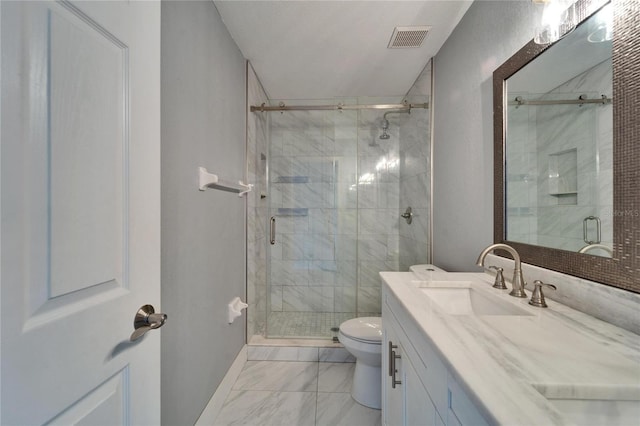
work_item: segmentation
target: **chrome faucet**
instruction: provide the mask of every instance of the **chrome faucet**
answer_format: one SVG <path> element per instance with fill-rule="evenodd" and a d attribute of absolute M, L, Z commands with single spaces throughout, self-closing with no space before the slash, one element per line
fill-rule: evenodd
<path fill-rule="evenodd" d="M 514 260 L 514 271 L 512 283 L 512 290 L 509 295 L 522 298 L 527 297 L 524 288 L 526 284 L 522 273 L 520 256 L 514 248 L 506 244 L 498 243 L 489 246 L 482 251 L 479 256 L 476 263 L 477 266 L 484 267 L 484 260 L 487 254 L 497 249 L 501 249 L 510 253 Z"/>
<path fill-rule="evenodd" d="M 613 252 L 612 248 L 600 243 L 592 243 L 594 244 L 589 244 L 581 248 L 578 252 L 579 253 L 587 253 L 592 250 L 596 249 L 600 249 L 606 252 L 609 256 L 613 257 Z"/>

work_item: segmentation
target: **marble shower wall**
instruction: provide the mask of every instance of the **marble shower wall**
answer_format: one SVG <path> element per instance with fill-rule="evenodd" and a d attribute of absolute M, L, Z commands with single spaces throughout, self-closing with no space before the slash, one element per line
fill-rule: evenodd
<path fill-rule="evenodd" d="M 510 240 L 576 251 L 587 244 L 583 241 L 583 218 L 590 216 L 600 217 L 602 225 L 602 243 L 612 247 L 613 199 L 612 130 L 612 105 L 545 105 L 536 107 L 509 107 L 509 144 L 507 155 L 509 165 L 507 179 L 509 189 L 507 231 Z M 612 93 L 611 63 L 609 59 L 543 95 L 521 94 L 527 99 L 574 99 L 581 95 L 597 98 L 604 94 L 610 97 Z M 590 225 L 590 239 L 595 239 L 595 226 Z"/>
<path fill-rule="evenodd" d="M 415 110 L 410 114 L 388 114 L 390 139 L 379 139 L 384 111 L 376 110 L 344 111 L 289 111 L 281 113 L 248 113 L 248 176 L 255 187 L 248 201 L 248 300 L 251 307 L 248 312 L 248 335 L 265 334 L 268 312 L 332 312 L 366 315 L 381 313 L 380 271 L 406 270 L 411 264 L 428 262 L 430 139 L 428 110 Z M 285 101 L 286 105 L 305 104 L 376 104 L 399 103 L 402 97 Z M 431 83 L 431 68 L 429 63 L 406 98 L 413 103 L 428 102 Z M 248 70 L 248 105 L 279 104 L 278 100 L 268 100 L 250 64 Z M 268 222 L 271 215 L 277 219 L 276 245 L 267 244 Z M 409 228 L 399 216 L 409 204 L 414 210 L 414 222 Z"/>
<path fill-rule="evenodd" d="M 400 250 L 399 265 L 399 270 L 406 271 L 412 265 L 418 264 L 431 263 L 430 249 L 431 195 L 431 146 L 430 113 L 429 109 L 414 109 L 406 118 L 400 129 L 400 213 L 404 212 L 407 207 L 412 207 L 413 217 L 412 225 L 407 224 L 405 220 L 400 220 L 399 231 Z M 409 103 L 429 103 L 431 90 L 431 62 L 429 62 L 408 93 L 406 98 Z"/>
<path fill-rule="evenodd" d="M 356 118 L 356 111 L 288 111 L 271 114 L 270 155 L 269 173 L 270 185 L 270 215 L 276 217 L 277 231 L 276 244 L 270 247 L 270 312 L 355 312 L 356 285 L 357 203 Z"/>
<path fill-rule="evenodd" d="M 562 105 L 539 109 L 536 122 L 538 139 L 538 164 L 541 172 L 538 176 L 538 244 L 575 251 L 586 245 L 583 239 L 583 219 L 589 216 L 598 216 L 602 223 L 602 243 L 613 248 L 613 109 L 612 105 L 597 105 L 580 106 Z M 585 94 L 591 99 L 598 98 L 603 94 L 612 97 L 612 60 L 607 60 L 553 90 L 548 96 L 554 98 L 567 96 L 574 97 Z M 555 191 L 560 194 L 576 190 L 576 197 L 549 195 Z M 590 233 L 589 238 L 595 240 L 595 226 Z"/>
<path fill-rule="evenodd" d="M 267 301 L 267 279 L 266 226 L 268 215 L 268 204 L 267 199 L 262 199 L 261 195 L 266 194 L 267 190 L 268 119 L 268 113 L 253 113 L 248 110 L 249 106 L 268 103 L 267 97 L 250 63 L 247 62 L 247 175 L 250 183 L 254 185 L 253 191 L 248 194 L 247 203 L 247 300 L 250 306 L 247 310 L 247 332 L 248 336 L 264 334 L 266 329 Z"/>
<path fill-rule="evenodd" d="M 538 244 L 537 225 L 537 216 L 538 186 L 537 182 L 538 164 L 536 125 L 536 118 L 537 108 L 525 107 L 517 107 L 512 105 L 508 107 L 508 123 L 507 128 L 508 148 L 506 152 L 508 166 L 506 179 L 509 195 L 507 199 L 507 234 L 509 240 L 532 244 Z"/>
<path fill-rule="evenodd" d="M 358 117 L 358 186 L 358 291 L 357 312 L 360 316 L 381 312 L 381 284 L 379 271 L 398 271 L 400 259 L 399 213 L 400 189 L 400 133 L 408 114 L 404 113 L 388 115 L 389 127 L 387 131 L 390 139 L 380 139 L 384 110 L 360 110 Z M 400 98 L 391 99 L 383 98 L 360 98 L 359 104 L 374 104 L 399 103 Z"/>
<path fill-rule="evenodd" d="M 430 145 L 428 110 L 416 109 L 411 114 L 401 113 L 388 114 L 390 139 L 379 139 L 384 111 L 370 110 L 334 112 L 308 111 L 287 112 L 271 116 L 270 204 L 277 221 L 278 242 L 271 249 L 271 271 L 270 310 L 278 311 L 379 313 L 381 308 L 379 271 L 407 270 L 411 264 L 428 262 Z M 410 102 L 428 102 L 431 70 L 428 65 L 412 90 Z M 398 99 L 369 98 L 356 100 L 361 104 L 398 103 Z M 410 227 L 399 216 L 408 205 L 414 209 L 414 221 Z"/>

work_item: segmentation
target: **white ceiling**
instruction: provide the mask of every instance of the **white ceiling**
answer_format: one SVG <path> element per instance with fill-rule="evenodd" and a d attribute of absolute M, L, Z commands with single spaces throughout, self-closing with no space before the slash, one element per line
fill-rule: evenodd
<path fill-rule="evenodd" d="M 377 97 L 402 96 L 408 91 L 430 58 L 436 54 L 474 0 L 370 1 L 262 1 L 213 0 L 231 35 L 244 55 L 252 64 L 270 99 L 326 99 L 336 97 L 373 96 Z M 395 26 L 413 26 L 426 25 L 433 27 L 421 47 L 408 49 L 387 49 Z"/>

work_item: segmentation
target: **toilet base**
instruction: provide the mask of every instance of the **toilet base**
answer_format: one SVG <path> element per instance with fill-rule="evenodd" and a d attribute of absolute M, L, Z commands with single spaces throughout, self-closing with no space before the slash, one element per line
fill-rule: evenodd
<path fill-rule="evenodd" d="M 370 408 L 381 409 L 381 366 L 373 366 L 367 365 L 359 361 L 356 362 L 356 363 L 351 394 L 354 400 L 360 404 Z"/>

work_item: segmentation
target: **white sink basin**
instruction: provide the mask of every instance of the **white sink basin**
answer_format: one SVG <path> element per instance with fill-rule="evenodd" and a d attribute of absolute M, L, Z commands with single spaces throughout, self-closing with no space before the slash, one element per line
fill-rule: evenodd
<path fill-rule="evenodd" d="M 420 289 L 432 302 L 445 312 L 452 315 L 499 315 L 522 316 L 531 316 L 531 313 L 497 297 L 493 297 L 468 287 L 425 287 Z"/>

